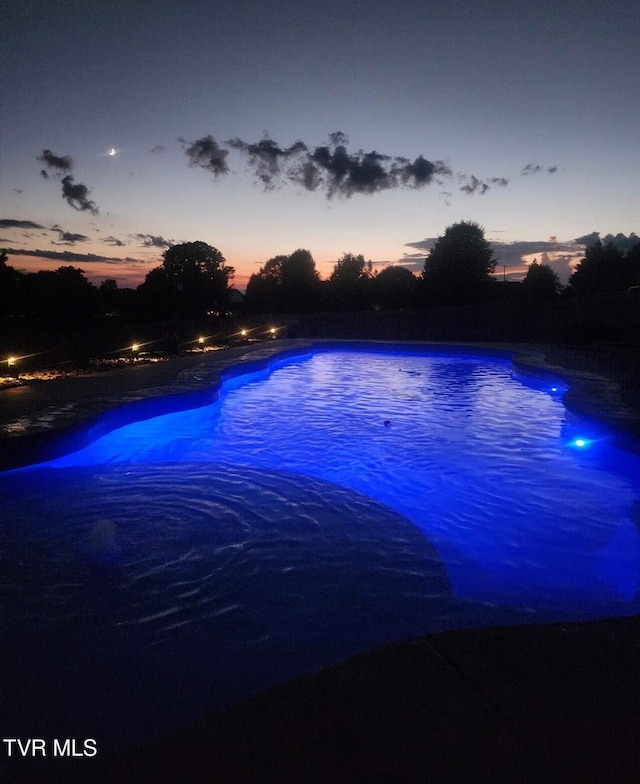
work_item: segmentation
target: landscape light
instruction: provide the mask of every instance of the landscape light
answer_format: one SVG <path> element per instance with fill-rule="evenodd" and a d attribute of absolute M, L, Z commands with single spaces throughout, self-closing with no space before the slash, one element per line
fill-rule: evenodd
<path fill-rule="evenodd" d="M 131 349 L 132 353 L 134 353 L 138 352 L 139 348 L 139 344 L 135 343 L 133 345 L 132 343 Z"/>
<path fill-rule="evenodd" d="M 276 331 L 276 329 L 272 327 L 269 331 L 271 335 L 275 337 Z"/>
<path fill-rule="evenodd" d="M 247 331 L 246 329 L 242 329 L 240 332 L 241 336 L 245 337 L 247 335 Z"/>
<path fill-rule="evenodd" d="M 16 357 L 14 356 L 12 356 L 7 359 L 8 367 L 10 367 L 14 365 L 16 361 Z"/>
<path fill-rule="evenodd" d="M 198 339 L 198 343 L 202 345 L 203 343 L 204 345 L 204 339 L 203 337 L 199 337 Z"/>

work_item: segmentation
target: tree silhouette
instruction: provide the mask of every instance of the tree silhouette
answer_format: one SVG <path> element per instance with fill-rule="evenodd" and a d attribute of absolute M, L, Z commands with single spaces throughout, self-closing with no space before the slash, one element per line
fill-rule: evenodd
<path fill-rule="evenodd" d="M 282 271 L 282 265 L 289 258 L 285 255 L 279 255 L 268 260 L 258 273 L 252 274 L 249 279 L 245 295 L 245 306 L 249 311 L 260 312 L 275 312 L 280 310 Z"/>
<path fill-rule="evenodd" d="M 638 242 L 628 250 L 625 259 L 625 265 L 629 282 L 629 286 L 636 286 L 640 285 L 640 242 Z"/>
<path fill-rule="evenodd" d="M 613 242 L 607 242 L 606 246 L 599 238 L 595 243 L 587 247 L 585 251 L 585 257 L 579 262 L 569 280 L 570 286 L 580 294 L 589 294 L 597 292 L 615 291 L 624 290 L 632 284 L 624 259 L 624 253 L 615 247 Z"/>
<path fill-rule="evenodd" d="M 160 266 L 150 270 L 145 277 L 144 281 L 137 289 L 137 300 L 145 318 L 150 321 L 158 321 L 170 317 L 175 306 L 176 292 L 170 283 L 165 268 Z"/>
<path fill-rule="evenodd" d="M 176 296 L 177 308 L 185 315 L 200 315 L 208 310 L 217 310 L 227 305 L 229 282 L 234 276 L 234 268 L 225 266 L 225 258 L 219 250 L 201 241 L 173 245 L 163 253 L 163 266 L 169 283 Z"/>
<path fill-rule="evenodd" d="M 315 262 L 310 252 L 305 249 L 297 249 L 282 262 L 281 273 L 282 300 L 281 307 L 283 312 L 302 312 L 316 309 L 318 303 L 319 285 L 320 278 L 315 266 Z"/>
<path fill-rule="evenodd" d="M 362 254 L 356 255 L 349 253 L 345 253 L 337 262 L 329 278 L 329 288 L 331 303 L 334 308 L 340 310 L 355 310 L 370 307 L 371 303 L 371 261 L 368 265 Z"/>
<path fill-rule="evenodd" d="M 526 296 L 532 299 L 545 299 L 555 296 L 559 291 L 560 285 L 558 276 L 551 267 L 545 264 L 539 264 L 535 259 L 529 266 L 522 285 Z"/>
<path fill-rule="evenodd" d="M 251 276 L 246 290 L 245 307 L 256 312 L 274 312 L 287 313 L 302 312 L 317 309 L 319 299 L 320 279 L 315 267 L 315 262 L 310 252 L 304 249 L 299 249 L 288 255 L 279 255 L 267 261 L 259 271 Z"/>
<path fill-rule="evenodd" d="M 439 237 L 425 262 L 422 275 L 427 299 L 449 302 L 465 302 L 477 298 L 483 284 L 492 280 L 491 275 L 495 268 L 496 262 L 493 258 L 493 252 L 488 241 L 484 237 L 484 229 L 476 223 L 463 221 L 447 227 L 443 236 Z"/>
<path fill-rule="evenodd" d="M 367 278 L 370 270 L 367 266 L 363 254 L 356 255 L 349 252 L 345 254 L 337 261 L 331 274 L 329 280 L 333 282 L 345 282 L 350 283 Z"/>
<path fill-rule="evenodd" d="M 386 309 L 398 309 L 411 307 L 415 302 L 418 284 L 418 279 L 407 268 L 398 266 L 389 266 L 384 269 L 373 279 L 374 287 L 374 303 Z"/>
<path fill-rule="evenodd" d="M 9 258 L 5 250 L 0 250 L 0 316 L 6 315 L 10 313 L 15 313 L 20 307 L 20 283 L 24 275 L 18 271 L 7 263 Z"/>
<path fill-rule="evenodd" d="M 20 282 L 20 291 L 24 308 L 41 322 L 56 328 L 66 328 L 79 325 L 87 321 L 93 313 L 97 292 L 96 288 L 86 279 L 83 270 L 69 265 L 53 271 L 41 271 L 25 275 Z"/>

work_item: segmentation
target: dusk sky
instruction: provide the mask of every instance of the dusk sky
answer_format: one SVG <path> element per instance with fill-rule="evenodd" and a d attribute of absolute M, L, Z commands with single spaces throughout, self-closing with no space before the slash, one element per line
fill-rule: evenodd
<path fill-rule="evenodd" d="M 569 260 L 579 260 L 586 236 L 638 232 L 640 195 L 640 3 L 636 0 L 466 0 L 412 0 L 308 3 L 277 0 L 161 1 L 25 0 L 6 4 L 2 25 L 3 77 L 1 144 L 0 247 L 7 247 L 11 265 L 21 270 L 52 269 L 69 264 L 82 268 L 93 282 L 115 277 L 121 285 L 137 286 L 171 243 L 200 240 L 217 247 L 235 269 L 238 288 L 272 256 L 308 248 L 324 278 L 344 252 L 360 253 L 380 267 L 401 262 L 418 272 L 434 239 L 457 220 L 478 221 L 494 245 L 500 271 L 518 279 L 532 258 L 552 262 L 566 281 Z"/>

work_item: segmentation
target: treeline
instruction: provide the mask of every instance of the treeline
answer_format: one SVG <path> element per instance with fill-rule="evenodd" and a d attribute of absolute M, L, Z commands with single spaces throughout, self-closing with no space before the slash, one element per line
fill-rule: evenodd
<path fill-rule="evenodd" d="M 361 310 L 376 307 L 392 309 L 414 306 L 418 290 L 418 278 L 404 267 L 388 267 L 380 272 L 374 271 L 371 261 L 365 261 L 364 256 L 346 252 L 337 262 L 328 280 L 322 280 L 316 269 L 314 261 L 309 250 L 299 249 L 288 255 L 279 255 L 266 262 L 259 272 L 252 275 L 248 283 L 244 305 L 248 313 L 290 313 Z"/>
<path fill-rule="evenodd" d="M 461 222 L 448 227 L 425 260 L 420 276 L 399 265 L 378 270 L 360 254 L 344 253 L 327 279 L 321 279 L 310 251 L 301 249 L 271 258 L 250 278 L 241 308 L 244 314 L 285 314 L 414 309 L 440 305 L 471 304 L 503 300 L 524 299 L 535 300 L 627 290 L 640 284 L 640 243 L 625 251 L 600 240 L 589 246 L 565 287 L 550 266 L 532 262 L 522 283 L 500 281 L 494 274 L 497 261 L 481 227 L 472 222 Z M 164 253 L 161 265 L 150 271 L 138 289 L 120 288 L 114 279 L 106 279 L 97 287 L 87 280 L 82 269 L 68 266 L 52 271 L 23 274 L 9 265 L 7 254 L 0 251 L 0 317 L 23 317 L 42 329 L 65 330 L 81 327 L 99 317 L 125 317 L 137 323 L 184 322 L 218 317 L 230 308 L 231 283 L 234 272 L 217 249 L 200 241 L 172 246 Z"/>
<path fill-rule="evenodd" d="M 0 252 L 0 316 L 19 316 L 48 327 L 63 330 L 75 328 L 94 320 L 96 316 L 108 317 L 125 316 L 137 322 L 153 322 L 171 319 L 183 320 L 199 317 L 207 313 L 218 314 L 228 306 L 230 281 L 235 271 L 227 265 L 220 251 L 200 241 L 173 246 L 164 253 L 162 264 L 148 273 L 143 284 L 134 289 L 118 287 L 116 279 L 106 279 L 98 286 L 93 285 L 85 276 L 84 270 L 70 266 L 61 267 L 54 271 L 41 271 L 34 273 L 22 273 L 9 266 L 7 252 Z"/>
<path fill-rule="evenodd" d="M 558 276 L 548 264 L 531 263 L 522 282 L 499 281 L 494 275 L 497 261 L 481 227 L 474 222 L 460 222 L 447 228 L 425 260 L 421 275 L 415 275 L 404 267 L 390 266 L 378 271 L 360 255 L 345 253 L 337 262 L 328 279 L 322 281 L 308 250 L 297 250 L 290 255 L 279 255 L 269 260 L 250 279 L 246 290 L 245 309 L 251 313 L 272 313 L 341 312 L 374 309 L 388 310 L 421 308 L 442 305 L 470 304 L 513 299 L 540 300 L 602 292 L 623 291 L 640 284 L 640 242 L 626 252 L 618 249 L 611 242 L 604 244 L 599 240 L 586 249 L 585 257 L 579 262 L 567 286 L 561 285 Z"/>
<path fill-rule="evenodd" d="M 599 240 L 586 248 L 585 256 L 579 263 L 571 276 L 569 283 L 571 289 L 579 294 L 591 294 L 603 292 L 625 291 L 632 287 L 640 286 L 640 241 L 625 252 L 618 248 L 610 241 L 604 244 Z"/>

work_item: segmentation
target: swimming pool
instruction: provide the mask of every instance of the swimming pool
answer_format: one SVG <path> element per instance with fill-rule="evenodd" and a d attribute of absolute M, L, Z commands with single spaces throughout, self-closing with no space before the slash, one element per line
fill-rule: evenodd
<path fill-rule="evenodd" d="M 0 501 L 7 517 L 2 529 L 4 564 L 1 586 L 9 639 L 9 713 L 15 735 L 76 733 L 116 745 L 178 726 L 258 690 L 385 643 L 442 629 L 627 614 L 638 611 L 640 460 L 615 448 L 604 427 L 568 416 L 561 399 L 566 386 L 559 379 L 524 377 L 504 357 L 391 348 L 375 351 L 339 349 L 286 357 L 248 374 L 230 377 L 207 404 L 120 426 L 71 454 L 0 477 Z"/>

